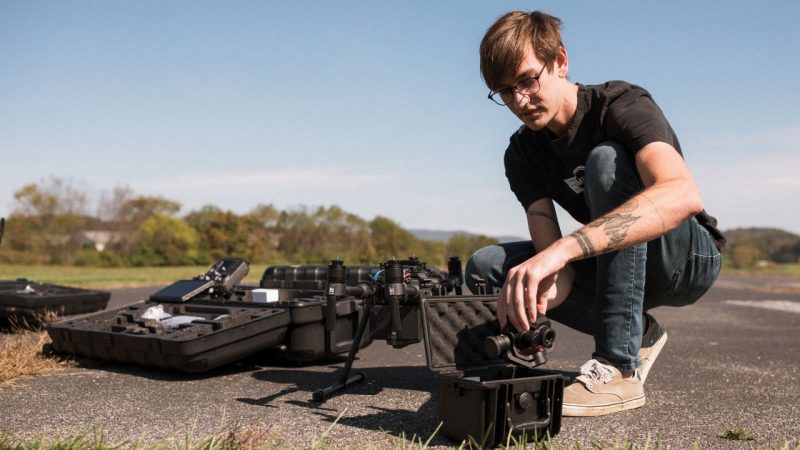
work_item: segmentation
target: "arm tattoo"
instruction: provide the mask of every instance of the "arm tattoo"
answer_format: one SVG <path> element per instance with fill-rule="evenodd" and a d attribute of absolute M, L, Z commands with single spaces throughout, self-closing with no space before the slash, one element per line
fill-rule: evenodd
<path fill-rule="evenodd" d="M 548 219 L 557 224 L 558 224 L 557 218 L 554 216 L 550 214 L 543 212 L 531 210 L 530 210 L 526 213 L 530 216 L 539 216 L 544 217 Z"/>
<path fill-rule="evenodd" d="M 595 228 L 602 227 L 609 240 L 605 251 L 610 251 L 615 250 L 620 247 L 627 235 L 628 230 L 632 224 L 636 222 L 640 217 L 629 214 L 615 214 L 592 223 L 588 226 Z"/>
<path fill-rule="evenodd" d="M 620 207 L 615 213 L 601 217 L 587 225 L 587 227 L 594 228 L 602 228 L 608 239 L 608 243 L 605 248 L 598 252 L 587 235 L 580 230 L 570 235 L 577 240 L 583 253 L 583 257 L 587 258 L 619 249 L 627 236 L 629 228 L 641 218 L 631 214 L 638 206 L 638 201 L 635 199 L 631 199 Z"/>
<path fill-rule="evenodd" d="M 627 235 L 628 230 L 635 222 L 639 220 L 640 216 L 635 216 L 631 214 L 639 205 L 637 200 L 633 198 L 621 206 L 616 213 L 604 216 L 596 220 L 588 225 L 589 227 L 596 228 L 602 227 L 609 241 L 604 251 L 613 251 L 620 247 Z"/>
<path fill-rule="evenodd" d="M 570 235 L 576 240 L 581 248 L 584 258 L 589 258 L 595 256 L 596 251 L 592 243 L 586 234 L 579 230 Z"/>

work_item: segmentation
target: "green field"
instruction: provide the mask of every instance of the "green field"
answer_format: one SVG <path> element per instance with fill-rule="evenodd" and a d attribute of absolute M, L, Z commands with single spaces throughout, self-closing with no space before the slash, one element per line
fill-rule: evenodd
<path fill-rule="evenodd" d="M 20 278 L 26 278 L 32 281 L 61 285 L 90 288 L 113 288 L 158 285 L 165 285 L 181 279 L 192 278 L 208 270 L 210 266 L 151 267 L 119 267 L 107 268 L 45 265 L 16 265 L 0 264 L 0 279 L 9 280 Z M 258 284 L 267 265 L 251 265 L 249 273 L 243 282 L 247 284 Z"/>
<path fill-rule="evenodd" d="M 208 270 L 210 266 L 148 267 L 114 267 L 110 268 L 45 265 L 18 265 L 0 264 L 0 279 L 5 280 L 21 278 L 47 283 L 89 288 L 108 288 L 130 287 L 168 284 L 177 280 L 192 278 Z M 738 269 L 724 268 L 723 273 L 743 275 L 763 275 L 800 276 L 800 264 L 769 264 L 771 265 L 749 269 Z M 252 265 L 243 283 L 257 285 L 267 265 L 263 264 Z"/>

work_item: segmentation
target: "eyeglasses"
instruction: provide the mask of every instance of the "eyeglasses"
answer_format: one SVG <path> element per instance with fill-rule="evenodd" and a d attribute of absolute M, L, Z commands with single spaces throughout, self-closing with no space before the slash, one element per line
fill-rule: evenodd
<path fill-rule="evenodd" d="M 496 90 L 489 93 L 488 98 L 500 106 L 505 106 L 513 102 L 516 91 L 525 96 L 529 96 L 537 93 L 540 87 L 539 79 L 547 66 L 545 64 L 536 76 L 523 79 L 513 86 Z"/>

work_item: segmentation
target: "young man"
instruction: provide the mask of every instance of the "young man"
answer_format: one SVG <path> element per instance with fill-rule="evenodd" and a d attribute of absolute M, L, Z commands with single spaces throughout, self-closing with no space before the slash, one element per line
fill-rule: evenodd
<path fill-rule="evenodd" d="M 501 326 L 508 321 L 519 330 L 527 329 L 540 313 L 595 337 L 595 351 L 573 384 L 564 389 L 563 416 L 594 416 L 644 406 L 644 380 L 668 336 L 647 310 L 660 305 L 681 306 L 693 303 L 712 285 L 720 269 L 723 238 L 715 226 L 717 221 L 705 213 L 699 192 L 685 164 L 676 135 L 647 90 L 618 80 L 599 85 L 581 85 L 568 81 L 568 54 L 560 39 L 560 20 L 540 12 L 516 12 L 507 13 L 489 28 L 480 46 L 481 73 L 491 91 L 489 98 L 512 112 L 525 124 L 512 135 L 505 156 L 505 170 L 511 188 L 525 210 L 532 240 L 487 247 L 476 252 L 467 264 L 467 281 L 472 284 L 472 274 L 482 277 L 490 287 L 501 287 L 497 310 Z M 563 237 L 554 208 L 554 201 L 586 226 Z"/>

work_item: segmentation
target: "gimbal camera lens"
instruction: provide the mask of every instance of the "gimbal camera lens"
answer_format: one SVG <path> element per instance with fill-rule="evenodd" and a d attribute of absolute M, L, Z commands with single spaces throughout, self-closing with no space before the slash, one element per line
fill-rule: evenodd
<path fill-rule="evenodd" d="M 551 328 L 550 321 L 545 318 L 540 316 L 528 331 L 520 333 L 509 323 L 507 324 L 499 335 L 487 337 L 484 342 L 484 348 L 486 356 L 491 359 L 497 359 L 503 357 L 508 358 L 509 355 L 525 355 L 529 356 L 533 355 L 536 361 L 540 364 L 547 360 L 544 357 L 544 350 L 552 347 L 555 340 L 555 331 Z"/>
<path fill-rule="evenodd" d="M 548 348 L 552 347 L 555 339 L 555 331 L 548 325 L 545 327 L 534 327 L 530 330 L 520 334 L 518 338 L 518 348 L 529 348 L 537 346 L 542 346 Z"/>
<path fill-rule="evenodd" d="M 485 340 L 484 345 L 486 355 L 491 359 L 497 359 L 512 347 L 511 339 L 505 334 L 499 334 L 501 335 L 487 337 Z"/>

